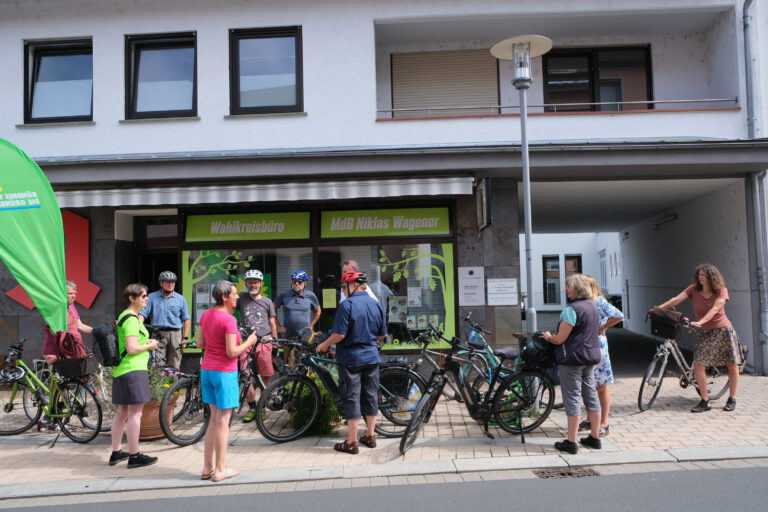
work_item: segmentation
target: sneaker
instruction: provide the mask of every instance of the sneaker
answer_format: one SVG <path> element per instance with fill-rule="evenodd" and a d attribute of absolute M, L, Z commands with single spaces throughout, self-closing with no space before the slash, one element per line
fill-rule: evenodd
<path fill-rule="evenodd" d="M 723 408 L 724 411 L 728 411 L 729 412 L 735 410 L 736 406 L 736 399 L 734 398 L 729 397 L 724 407 Z"/>
<path fill-rule="evenodd" d="M 608 436 L 610 431 L 610 427 L 608 426 L 601 426 L 599 429 L 599 436 L 600 438 Z"/>
<path fill-rule="evenodd" d="M 554 443 L 554 446 L 557 450 L 571 454 L 578 454 L 578 445 L 575 443 L 567 439 Z"/>
<path fill-rule="evenodd" d="M 248 410 L 248 411 L 244 417 L 243 420 L 244 423 L 248 423 L 254 421 L 256 417 L 256 409 L 252 408 Z"/>
<path fill-rule="evenodd" d="M 585 420 L 585 421 L 580 422 L 578 427 L 578 431 L 587 431 L 591 430 L 591 424 L 590 422 Z"/>
<path fill-rule="evenodd" d="M 584 438 L 581 438 L 579 442 L 583 445 L 589 447 L 589 448 L 598 450 L 602 448 L 602 443 L 600 439 L 592 437 L 591 434 Z"/>
<path fill-rule="evenodd" d="M 127 468 L 131 469 L 132 468 L 147 466 L 154 464 L 158 461 L 157 457 L 150 456 L 140 453 L 134 455 L 130 455 L 128 461 Z"/>
<path fill-rule="evenodd" d="M 709 402 L 707 399 L 706 401 L 702 399 L 696 406 L 691 409 L 692 414 L 693 413 L 700 413 L 708 411 L 712 410 L 711 409 L 711 405 L 710 407 Z"/>
<path fill-rule="evenodd" d="M 113 451 L 110 457 L 108 465 L 113 466 L 126 459 L 130 457 L 129 453 L 119 450 L 117 451 Z"/>

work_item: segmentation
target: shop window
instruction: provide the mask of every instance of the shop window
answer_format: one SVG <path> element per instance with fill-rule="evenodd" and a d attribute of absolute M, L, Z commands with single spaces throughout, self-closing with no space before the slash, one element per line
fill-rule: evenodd
<path fill-rule="evenodd" d="M 74 121 L 92 121 L 92 95 L 93 87 L 92 44 L 90 40 L 44 42 L 46 43 L 30 42 L 25 43 L 25 123 L 61 122 Z"/>
<path fill-rule="evenodd" d="M 633 48 L 610 48 L 554 50 L 543 56 L 545 103 L 554 105 L 546 108 L 547 111 L 594 111 L 643 110 L 653 108 L 652 104 L 644 103 L 625 104 L 625 102 L 639 102 L 652 100 L 650 57 L 649 47 L 635 47 Z M 602 105 L 584 105 L 589 103 L 606 103 Z"/>
<path fill-rule="evenodd" d="M 321 292 L 325 309 L 321 321 L 323 328 L 331 328 L 336 305 L 341 296 L 339 290 L 339 278 L 345 262 L 367 273 L 369 287 L 386 309 L 389 335 L 383 348 L 418 348 L 414 341 L 415 337 L 431 324 L 445 332 L 447 338 L 455 334 L 455 327 L 453 243 L 393 243 L 370 245 L 331 247 L 321 247 L 319 257 L 319 269 Z"/>
<path fill-rule="evenodd" d="M 560 267 L 559 256 L 546 256 L 542 258 L 544 280 L 543 284 L 544 296 L 544 304 L 560 304 Z"/>
<path fill-rule="evenodd" d="M 242 114 L 284 112 L 299 112 L 303 110 L 302 55 L 301 27 L 284 27 L 282 28 L 238 30 L 230 30 L 230 81 L 231 115 Z"/>
<path fill-rule="evenodd" d="M 193 116 L 197 116 L 196 79 L 196 46 L 194 33 L 177 33 L 134 36 L 126 36 L 126 119 Z"/>
<path fill-rule="evenodd" d="M 582 272 L 582 259 L 581 255 L 565 255 L 565 270 L 566 268 L 565 278 L 573 274 L 580 273 Z"/>

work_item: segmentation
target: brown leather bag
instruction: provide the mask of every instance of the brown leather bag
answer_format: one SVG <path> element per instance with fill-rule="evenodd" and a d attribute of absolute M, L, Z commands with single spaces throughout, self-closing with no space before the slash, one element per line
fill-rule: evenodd
<path fill-rule="evenodd" d="M 647 312 L 646 321 L 650 318 L 651 322 L 651 334 L 667 339 L 675 339 L 677 335 L 678 331 L 682 324 L 683 313 L 671 309 L 666 309 L 657 307 L 653 307 Z"/>

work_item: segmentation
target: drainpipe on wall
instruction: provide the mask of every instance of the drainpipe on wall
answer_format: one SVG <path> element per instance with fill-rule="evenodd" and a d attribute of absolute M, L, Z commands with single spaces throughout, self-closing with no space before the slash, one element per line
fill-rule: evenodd
<path fill-rule="evenodd" d="M 760 326 L 759 340 L 761 345 L 762 359 L 762 375 L 768 375 L 768 287 L 766 283 L 765 230 L 765 183 L 766 171 L 751 174 L 756 254 Z M 756 124 L 754 100 L 754 73 L 752 37 L 752 22 L 750 11 L 753 5 L 753 0 L 745 0 L 742 8 L 745 67 L 748 136 L 751 141 L 756 137 Z"/>

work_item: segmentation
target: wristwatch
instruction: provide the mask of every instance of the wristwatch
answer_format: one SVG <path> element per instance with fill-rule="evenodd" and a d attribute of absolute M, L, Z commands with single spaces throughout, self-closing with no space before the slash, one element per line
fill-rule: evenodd
<path fill-rule="evenodd" d="M 183 338 L 182 336 L 182 340 L 188 340 L 189 338 L 188 336 L 184 336 Z"/>

